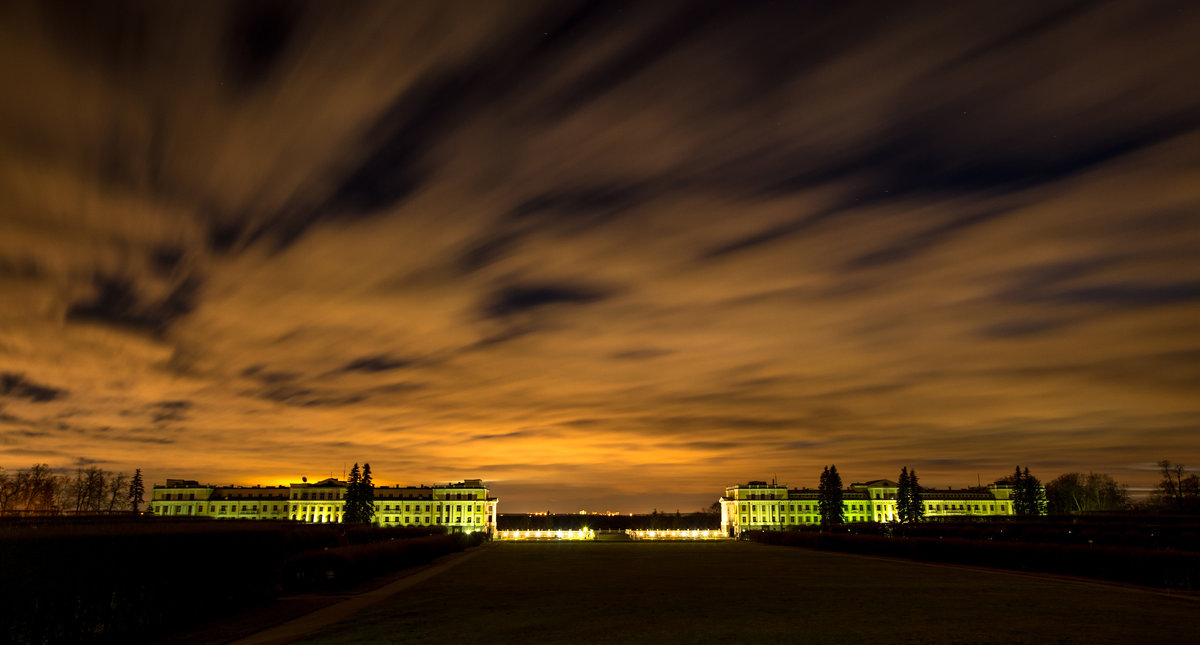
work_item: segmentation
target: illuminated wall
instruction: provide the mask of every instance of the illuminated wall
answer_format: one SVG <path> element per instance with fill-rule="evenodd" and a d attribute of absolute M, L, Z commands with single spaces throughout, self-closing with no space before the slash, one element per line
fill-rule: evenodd
<path fill-rule="evenodd" d="M 736 536 L 747 530 L 783 530 L 794 527 L 819 525 L 819 491 L 811 489 L 789 489 L 785 486 L 760 482 L 729 486 L 720 501 L 722 529 L 726 535 Z M 985 489 L 921 489 L 926 518 L 1014 515 L 1009 487 L 993 483 Z M 876 480 L 871 482 L 853 484 L 843 493 L 846 522 L 896 522 L 896 498 L 899 484 L 889 480 Z"/>
<path fill-rule="evenodd" d="M 154 486 L 148 512 L 161 516 L 194 516 L 224 519 L 268 519 L 293 520 L 311 523 L 341 523 L 345 500 L 346 482 L 331 478 L 314 483 L 299 483 L 283 486 L 216 487 L 203 485 L 191 480 L 168 480 L 165 486 Z M 494 531 L 496 524 L 498 498 L 488 497 L 488 489 L 479 479 L 442 486 L 423 487 L 374 487 L 375 524 L 382 526 L 445 526 L 449 532 Z"/>

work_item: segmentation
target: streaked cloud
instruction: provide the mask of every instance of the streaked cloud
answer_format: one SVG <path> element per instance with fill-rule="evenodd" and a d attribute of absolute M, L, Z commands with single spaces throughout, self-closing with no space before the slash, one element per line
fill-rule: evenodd
<path fill-rule="evenodd" d="M 770 477 L 812 487 L 823 465 L 834 462 L 849 480 L 889 476 L 909 464 L 931 485 L 964 485 L 1005 475 L 1019 462 L 1047 478 L 1068 470 L 1095 470 L 1141 486 L 1155 477 L 1139 465 L 1163 459 L 1197 464 L 1200 284 L 1200 86 L 1187 81 L 1200 65 L 1200 15 L 1187 3 L 1042 3 L 1036 6 L 643 4 L 607 3 L 363 3 L 350 6 L 229 2 L 188 5 L 9 3 L 0 14 L 0 192 L 0 466 L 92 464 L 165 476 L 269 484 L 341 471 L 341 462 L 370 461 L 380 481 L 410 483 L 485 477 L 511 509 L 698 509 L 734 482 Z"/>

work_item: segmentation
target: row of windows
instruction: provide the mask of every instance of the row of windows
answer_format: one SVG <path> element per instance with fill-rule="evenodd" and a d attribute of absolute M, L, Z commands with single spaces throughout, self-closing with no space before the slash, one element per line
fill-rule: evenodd
<path fill-rule="evenodd" d="M 292 519 L 323 521 L 327 518 L 332 519 L 340 519 L 341 514 L 331 507 L 317 508 L 302 508 L 298 505 L 291 508 L 292 514 Z M 197 514 L 204 514 L 206 509 L 205 505 L 172 505 L 168 506 L 151 507 L 151 512 L 158 512 L 165 515 L 193 515 L 193 508 Z M 450 523 L 453 518 L 454 523 L 475 524 L 485 523 L 485 519 L 481 517 L 464 516 L 460 515 L 445 515 L 445 521 Z M 239 509 L 238 505 L 219 505 L 213 505 L 206 512 L 223 514 L 229 512 L 238 513 Z M 243 505 L 239 510 L 243 513 L 258 513 L 258 505 Z M 280 513 L 279 505 L 273 505 L 269 510 L 267 505 L 263 505 L 262 513 Z M 422 523 L 422 518 L 418 517 L 413 518 L 405 517 L 403 523 Z M 400 517 L 396 516 L 394 521 L 391 516 L 387 516 L 386 522 L 401 522 Z M 435 521 L 429 517 L 424 517 L 424 523 L 429 524 Z M 438 524 L 443 523 L 443 518 L 440 516 L 435 519 Z"/>
<path fill-rule="evenodd" d="M 310 498 L 310 493 L 306 491 L 292 491 L 291 498 L 295 499 L 310 500 L 308 499 L 319 500 L 325 500 L 342 499 L 342 491 L 322 492 L 312 492 Z"/>
<path fill-rule="evenodd" d="M 785 512 L 795 513 L 800 512 L 810 512 L 819 510 L 819 506 L 815 504 L 804 504 L 778 505 L 780 506 L 751 504 L 748 509 L 752 512 L 776 512 L 776 509 L 781 509 Z M 925 502 L 924 505 L 927 511 L 956 510 L 970 510 L 981 511 L 985 510 L 996 511 L 996 504 L 978 504 L 972 505 Z M 844 508 L 848 511 L 865 512 L 871 510 L 864 504 L 846 504 Z M 1006 511 L 1006 505 L 1001 503 L 999 507 L 1002 512 Z M 889 512 L 891 507 L 885 507 Z"/>
<path fill-rule="evenodd" d="M 344 498 L 339 492 L 313 492 L 310 499 L 310 493 L 306 492 L 293 491 L 291 499 L 310 500 L 336 500 Z M 195 501 L 195 493 L 164 493 L 162 496 L 162 501 Z M 476 495 L 473 493 L 466 494 L 465 499 L 470 500 L 476 499 Z M 464 499 L 464 494 L 458 493 L 457 499 Z M 476 504 L 476 512 L 480 511 L 480 505 Z M 390 510 L 392 506 L 388 505 L 386 509 Z M 405 511 L 409 510 L 409 506 L 405 506 Z M 429 506 L 427 503 L 426 509 L 428 512 Z M 438 504 L 439 511 L 442 504 Z M 396 506 L 397 510 L 399 510 L 399 505 Z"/>
<path fill-rule="evenodd" d="M 996 504 L 988 505 L 968 505 L 941 504 L 937 505 L 927 505 L 930 512 L 958 511 L 995 512 L 997 508 Z M 773 515 L 769 517 L 764 515 L 762 519 L 762 523 L 774 523 L 782 521 L 789 521 L 789 516 L 777 516 Z M 819 518 L 802 516 L 799 521 L 803 523 L 815 523 Z M 869 519 L 867 516 L 850 514 L 847 519 L 854 521 Z M 887 513 L 877 512 L 875 516 L 889 518 L 893 517 L 890 511 Z M 759 523 L 758 517 L 751 515 L 749 523 Z M 747 516 L 741 515 L 741 524 L 747 524 Z M 998 506 L 1001 512 L 1006 512 L 1006 505 L 1002 504 Z M 792 515 L 789 522 L 796 523 L 798 518 Z"/>
<path fill-rule="evenodd" d="M 387 511 L 400 511 L 403 505 L 403 512 L 413 512 L 414 506 L 417 512 L 422 512 L 422 504 L 404 504 L 406 505 L 395 504 L 393 509 L 393 504 L 384 504 L 382 510 Z M 448 504 L 445 507 L 459 513 L 466 512 L 471 512 L 471 505 L 460 505 L 452 506 Z M 483 512 L 483 504 L 474 504 L 474 512 L 478 513 Z M 432 504 L 423 504 L 424 512 L 431 512 L 431 508 Z M 433 511 L 440 512 L 443 510 L 443 505 L 439 503 Z M 380 503 L 376 501 L 377 506 Z M 296 506 L 297 509 L 301 507 Z"/>
<path fill-rule="evenodd" d="M 457 521 L 451 522 L 451 517 L 437 518 L 414 516 L 383 516 L 377 519 L 382 523 L 393 523 L 409 525 L 432 524 L 488 524 L 483 518 L 455 518 Z M 313 514 L 295 514 L 291 515 L 291 520 L 314 522 L 323 522 L 328 521 L 337 522 L 341 521 L 341 514 L 333 514 L 315 513 Z"/>
<path fill-rule="evenodd" d="M 446 505 L 447 509 L 453 508 L 455 512 L 471 512 L 471 505 L 461 506 L 454 506 Z M 483 508 L 481 504 L 474 505 L 474 512 L 478 513 L 482 512 Z M 412 505 L 405 504 L 403 508 L 404 512 L 412 512 Z M 392 505 L 385 503 L 383 511 L 389 511 L 393 510 Z M 430 504 L 424 504 L 424 512 L 430 512 Z M 439 513 L 443 508 L 443 504 L 437 504 L 436 509 Z M 396 504 L 394 511 L 401 511 L 401 505 Z M 417 504 L 417 512 L 421 511 L 420 504 Z"/>
<path fill-rule="evenodd" d="M 311 492 L 305 491 L 292 491 L 291 499 L 296 499 L 309 500 L 342 499 L 345 491 L 339 490 L 334 491 L 323 492 L 315 491 Z M 453 495 L 446 494 L 443 499 L 450 500 L 469 500 L 482 499 L 478 493 L 457 493 Z M 395 498 L 395 495 L 389 495 L 385 492 L 378 490 L 380 499 Z"/>
<path fill-rule="evenodd" d="M 230 512 L 235 513 L 240 512 L 238 505 L 220 505 L 218 511 L 218 505 L 212 505 L 206 509 L 205 505 L 201 504 L 195 506 L 196 513 L 202 514 L 206 512 L 211 513 L 225 513 Z M 193 505 L 179 505 L 177 506 L 159 506 L 163 514 L 193 514 Z M 239 508 L 241 513 L 258 513 L 259 509 L 258 505 L 244 505 Z M 280 513 L 279 505 L 274 505 L 270 508 L 266 505 L 262 505 L 262 513 Z M 154 506 L 151 506 L 150 512 L 156 512 Z"/>
<path fill-rule="evenodd" d="M 791 525 L 807 523 L 812 524 L 820 522 L 819 516 L 793 516 L 789 519 L 785 516 L 781 521 L 787 522 Z M 751 516 L 750 521 L 747 523 L 747 519 L 744 515 L 741 520 L 742 525 L 751 524 L 758 524 L 758 518 Z M 847 521 L 866 521 L 866 516 L 847 516 Z M 773 519 L 764 517 L 762 523 L 780 523 Z"/>

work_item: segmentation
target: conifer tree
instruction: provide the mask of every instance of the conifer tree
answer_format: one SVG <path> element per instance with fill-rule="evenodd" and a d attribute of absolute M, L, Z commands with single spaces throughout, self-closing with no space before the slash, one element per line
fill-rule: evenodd
<path fill-rule="evenodd" d="M 822 526 L 835 526 L 844 524 L 844 511 L 842 482 L 835 465 L 825 468 L 820 478 L 818 503 Z"/>
<path fill-rule="evenodd" d="M 360 485 L 359 499 L 360 503 L 359 517 L 359 521 L 363 523 L 373 523 L 375 513 L 373 480 L 369 463 L 364 463 Z"/>
<path fill-rule="evenodd" d="M 911 522 L 910 513 L 911 486 L 907 467 L 903 467 L 899 478 L 896 503 L 896 515 L 898 522 L 903 523 Z"/>
<path fill-rule="evenodd" d="M 343 523 L 360 523 L 364 520 L 361 519 L 361 477 L 359 467 L 356 462 L 352 468 L 349 475 L 344 500 L 342 519 Z"/>
<path fill-rule="evenodd" d="M 137 468 L 130 484 L 129 493 L 129 498 L 133 513 L 138 514 L 140 510 L 140 506 L 144 501 L 144 492 L 145 492 L 143 480 L 140 468 Z"/>
<path fill-rule="evenodd" d="M 910 522 L 919 522 L 924 518 L 925 512 L 923 497 L 915 469 L 909 471 L 909 504 L 908 517 Z"/>
<path fill-rule="evenodd" d="M 1039 479 L 1030 474 L 1028 467 L 1026 467 L 1023 474 L 1022 481 L 1023 492 L 1022 497 L 1025 505 L 1026 515 L 1043 515 L 1045 512 L 1046 501 L 1043 488 Z"/>
<path fill-rule="evenodd" d="M 1020 516 L 1028 515 L 1028 504 L 1026 498 L 1026 491 L 1020 466 L 1017 466 L 1011 480 L 1012 491 L 1011 498 L 1014 514 Z"/>

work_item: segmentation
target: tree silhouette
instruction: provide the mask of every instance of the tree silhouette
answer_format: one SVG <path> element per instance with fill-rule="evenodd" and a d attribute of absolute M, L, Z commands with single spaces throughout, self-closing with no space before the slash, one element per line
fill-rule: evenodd
<path fill-rule="evenodd" d="M 909 522 L 919 522 L 924 518 L 925 510 L 921 489 L 915 469 L 909 471 L 909 503 L 908 512 Z"/>
<path fill-rule="evenodd" d="M 1026 467 L 1022 476 L 1024 492 L 1023 497 L 1026 504 L 1027 515 L 1032 515 L 1036 516 L 1045 514 L 1046 502 L 1044 491 L 1039 479 L 1030 474 L 1028 467 Z"/>
<path fill-rule="evenodd" d="M 1045 514 L 1046 502 L 1045 494 L 1039 479 L 1031 475 L 1027 466 L 1022 473 L 1021 467 L 1017 466 L 1011 480 L 1013 489 L 1012 500 L 1014 513 L 1019 516 L 1035 516 Z"/>
<path fill-rule="evenodd" d="M 359 521 L 363 523 L 373 523 L 375 513 L 373 480 L 369 463 L 364 463 L 360 484 L 359 495 L 360 508 L 359 513 Z"/>
<path fill-rule="evenodd" d="M 348 479 L 347 487 L 345 492 L 342 519 L 343 523 L 361 523 L 361 495 L 362 481 L 359 466 L 356 461 L 351 470 Z"/>
<path fill-rule="evenodd" d="M 1048 510 L 1051 514 L 1081 513 L 1097 511 L 1113 511 L 1122 509 L 1127 505 L 1129 497 L 1127 487 L 1117 482 L 1108 474 L 1072 472 L 1063 474 L 1045 485 Z"/>
<path fill-rule="evenodd" d="M 910 515 L 911 499 L 911 485 L 907 468 L 903 466 L 899 478 L 896 503 L 896 516 L 899 523 L 907 523 L 911 521 Z"/>
<path fill-rule="evenodd" d="M 821 526 L 826 527 L 845 524 L 842 482 L 835 465 L 825 468 L 820 478 L 818 503 L 821 521 Z"/>
<path fill-rule="evenodd" d="M 140 506 L 144 501 L 144 492 L 145 492 L 143 480 L 140 468 L 137 468 L 130 483 L 129 494 L 129 500 L 131 504 L 131 509 L 134 514 L 140 513 Z"/>

